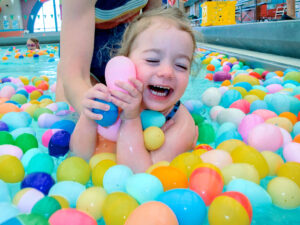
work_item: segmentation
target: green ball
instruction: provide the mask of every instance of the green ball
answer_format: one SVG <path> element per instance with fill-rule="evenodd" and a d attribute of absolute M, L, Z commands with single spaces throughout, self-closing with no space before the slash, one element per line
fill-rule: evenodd
<path fill-rule="evenodd" d="M 24 95 L 20 94 L 16 94 L 12 96 L 10 100 L 14 101 L 22 105 L 23 104 L 27 103 L 27 99 Z"/>
<path fill-rule="evenodd" d="M 5 131 L 0 131 L 0 145 L 8 144 L 13 145 L 15 145 L 15 142 L 12 135 L 9 132 Z"/>
<path fill-rule="evenodd" d="M 198 126 L 204 122 L 205 118 L 198 114 L 194 113 L 192 113 L 192 116 L 194 120 L 196 126 L 197 125 Z"/>
<path fill-rule="evenodd" d="M 25 134 L 22 134 L 17 137 L 15 142 L 17 146 L 21 148 L 24 154 L 27 150 L 34 148 L 37 148 L 38 146 L 38 142 L 35 136 L 31 134 L 27 133 L 23 133 Z"/>
<path fill-rule="evenodd" d="M 293 80 L 298 82 L 299 84 L 300 82 L 300 72 L 292 71 L 290 72 L 289 72 L 285 75 L 283 79 L 284 81 L 289 80 Z"/>
<path fill-rule="evenodd" d="M 35 85 L 37 81 L 44 80 L 42 77 L 37 77 L 33 79 L 32 83 Z"/>
<path fill-rule="evenodd" d="M 203 123 L 198 125 L 198 133 L 199 131 L 198 142 L 201 144 L 207 144 L 211 143 L 215 141 L 215 133 L 214 129 L 211 124 L 205 123 Z"/>
<path fill-rule="evenodd" d="M 258 74 L 262 75 L 262 73 L 266 70 L 262 68 L 256 68 L 252 71 L 259 73 Z"/>
<path fill-rule="evenodd" d="M 49 223 L 47 219 L 41 215 L 39 214 L 33 213 L 29 213 L 31 214 L 22 214 L 17 216 L 18 219 L 21 220 L 22 224 L 25 225 L 49 225 Z"/>
<path fill-rule="evenodd" d="M 33 116 L 34 120 L 37 121 L 40 115 L 44 114 L 45 113 L 53 114 L 53 111 L 49 110 L 51 109 L 45 108 L 39 108 L 35 110 Z"/>
<path fill-rule="evenodd" d="M 52 173 L 54 167 L 54 163 L 52 158 L 49 154 L 45 153 L 38 153 L 31 158 L 26 168 L 25 169 L 28 174 L 36 172 L 44 172 L 50 174 Z"/>
<path fill-rule="evenodd" d="M 46 196 L 38 201 L 33 207 L 31 211 L 33 213 L 39 214 L 48 219 L 53 213 L 62 208 L 61 207 L 61 206 L 57 200 L 52 197 Z"/>

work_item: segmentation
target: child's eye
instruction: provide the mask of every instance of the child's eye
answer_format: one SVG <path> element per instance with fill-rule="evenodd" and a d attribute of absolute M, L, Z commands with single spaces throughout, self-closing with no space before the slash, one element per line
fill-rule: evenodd
<path fill-rule="evenodd" d="M 157 59 L 146 59 L 147 62 L 152 63 L 158 63 L 160 61 Z"/>
<path fill-rule="evenodd" d="M 175 65 L 181 69 L 186 70 L 187 70 L 187 66 L 179 64 Z"/>

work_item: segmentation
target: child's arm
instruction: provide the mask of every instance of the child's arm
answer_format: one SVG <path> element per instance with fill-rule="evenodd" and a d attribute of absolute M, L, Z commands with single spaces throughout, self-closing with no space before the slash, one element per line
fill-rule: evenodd
<path fill-rule="evenodd" d="M 98 84 L 93 87 L 89 89 L 84 98 L 82 105 L 83 110 L 77 123 L 73 133 L 71 137 L 70 145 L 70 149 L 77 155 L 85 159 L 89 159 L 93 153 L 95 149 L 97 137 L 97 124 L 94 120 L 102 120 L 102 114 L 96 114 L 91 111 L 93 108 L 98 109 L 105 110 L 109 110 L 108 105 L 99 102 L 94 100 L 95 98 L 100 99 L 107 101 L 110 101 L 110 95 L 106 86 L 102 84 Z"/>

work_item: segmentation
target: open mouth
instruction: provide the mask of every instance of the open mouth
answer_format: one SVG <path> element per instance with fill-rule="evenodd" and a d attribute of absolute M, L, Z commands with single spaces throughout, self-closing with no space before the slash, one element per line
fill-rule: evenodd
<path fill-rule="evenodd" d="M 164 97 L 168 96 L 172 91 L 173 89 L 168 87 L 157 85 L 149 85 L 148 87 L 150 91 L 152 94 L 157 96 Z"/>

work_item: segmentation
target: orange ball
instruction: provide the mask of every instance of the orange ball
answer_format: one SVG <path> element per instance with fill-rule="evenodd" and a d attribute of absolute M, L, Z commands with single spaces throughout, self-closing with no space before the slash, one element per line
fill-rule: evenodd
<path fill-rule="evenodd" d="M 215 66 L 212 64 L 208 64 L 206 68 L 208 71 L 215 71 Z"/>
<path fill-rule="evenodd" d="M 188 186 L 188 179 L 186 175 L 180 170 L 174 167 L 168 166 L 163 166 L 155 168 L 151 172 L 151 174 L 157 177 L 161 182 L 164 188 L 164 191 L 166 191 L 177 188 L 187 188 Z"/>
<path fill-rule="evenodd" d="M 293 140 L 295 142 L 300 143 L 300 134 L 299 134 L 295 136 Z"/>
<path fill-rule="evenodd" d="M 55 54 L 51 53 L 50 52 L 49 57 L 53 58 L 51 57 L 54 57 L 54 55 Z"/>
<path fill-rule="evenodd" d="M 280 114 L 279 117 L 284 117 L 290 120 L 292 122 L 293 126 L 298 120 L 296 115 L 290 112 L 284 112 Z"/>
<path fill-rule="evenodd" d="M 44 91 L 49 89 L 49 85 L 48 82 L 44 81 L 41 81 L 37 87 L 39 89 L 43 90 Z"/>
<path fill-rule="evenodd" d="M 273 73 L 275 73 L 280 77 L 281 77 L 285 74 L 284 73 L 283 71 L 276 71 Z"/>
<path fill-rule="evenodd" d="M 222 86 L 230 86 L 231 84 L 230 80 L 224 80 L 221 85 Z"/>
<path fill-rule="evenodd" d="M 205 77 L 205 78 L 209 80 L 213 80 L 213 74 L 209 73 L 207 73 Z"/>

